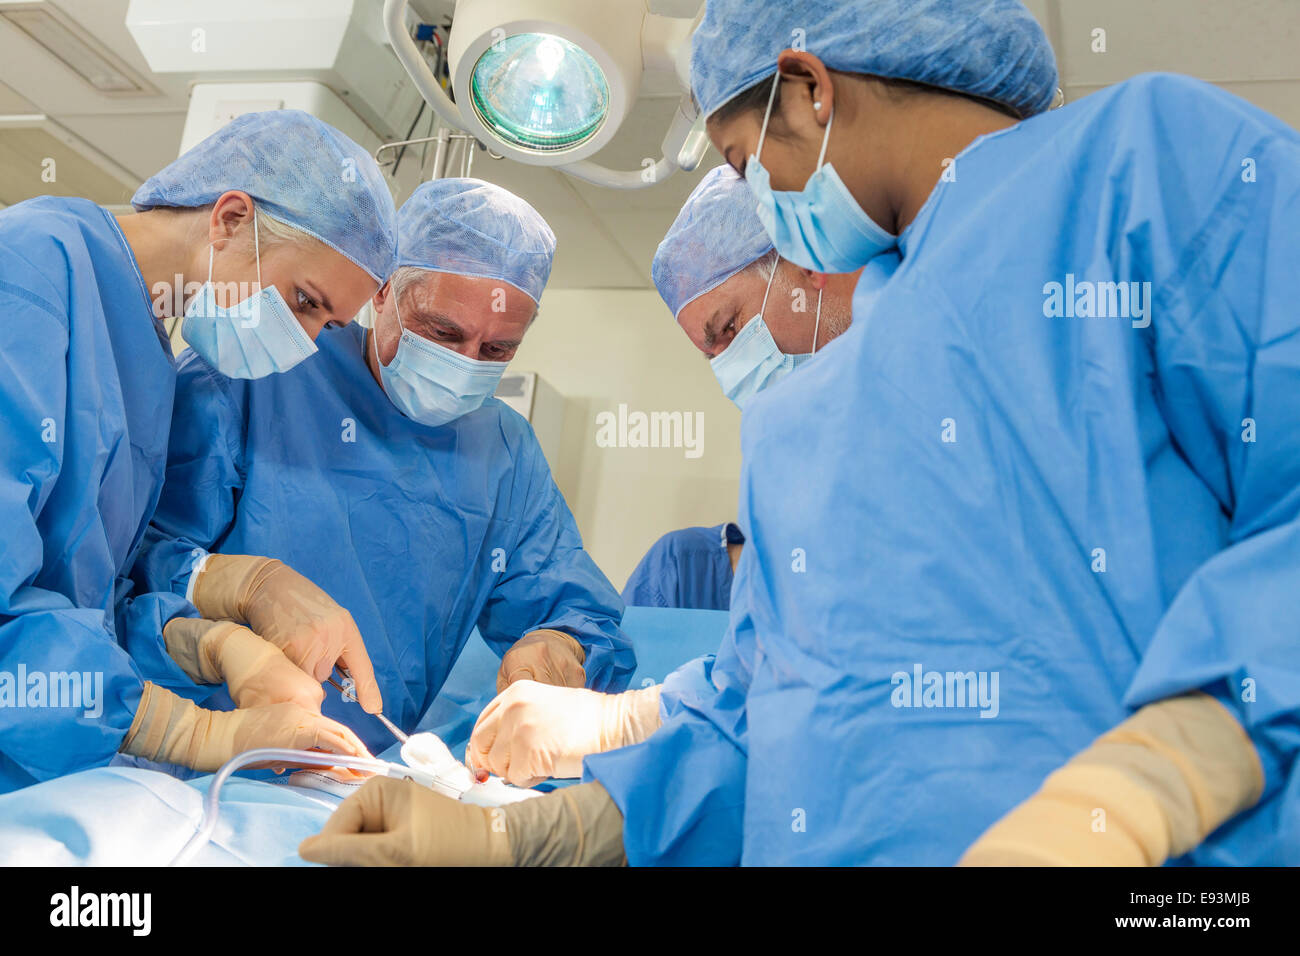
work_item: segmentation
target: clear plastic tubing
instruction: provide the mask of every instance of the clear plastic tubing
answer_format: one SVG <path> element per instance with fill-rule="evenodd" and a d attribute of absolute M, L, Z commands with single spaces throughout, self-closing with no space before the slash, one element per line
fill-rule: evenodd
<path fill-rule="evenodd" d="M 389 775 L 399 768 L 387 762 L 374 759 L 314 751 L 264 748 L 251 750 L 237 755 L 220 768 L 211 781 L 204 803 L 203 816 L 198 830 L 171 862 L 171 866 L 183 866 L 209 841 L 218 819 L 220 791 L 227 779 L 236 771 L 252 764 L 276 762 L 290 764 L 297 767 L 327 766 L 363 770 L 382 775 Z"/>

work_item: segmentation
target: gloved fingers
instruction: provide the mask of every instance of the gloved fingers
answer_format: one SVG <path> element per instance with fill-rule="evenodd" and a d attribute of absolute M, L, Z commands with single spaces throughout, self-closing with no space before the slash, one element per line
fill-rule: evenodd
<path fill-rule="evenodd" d="M 477 767 L 487 770 L 491 773 L 513 783 L 511 775 L 512 744 L 509 727 L 499 726 L 495 737 Z"/>
<path fill-rule="evenodd" d="M 517 679 L 534 679 L 529 668 L 513 665 L 506 657 L 497 671 L 496 692 L 499 696 L 503 692 Z"/>
<path fill-rule="evenodd" d="M 272 677 L 283 689 L 283 699 L 294 701 L 318 714 L 326 695 L 322 683 L 296 666 L 277 649 L 281 666 L 275 668 Z"/>
<path fill-rule="evenodd" d="M 303 841 L 299 848 L 300 856 L 307 861 L 333 865 L 372 865 L 399 862 L 403 839 L 401 828 L 410 811 L 411 782 L 384 777 L 375 777 L 346 799 L 326 822 L 320 833 Z"/>
<path fill-rule="evenodd" d="M 572 652 L 569 644 L 543 632 L 523 638 L 507 652 L 498 673 L 498 693 L 517 681 L 527 679 L 554 686 L 583 687 L 586 682 L 586 674 L 581 663 Z"/>
<path fill-rule="evenodd" d="M 298 668 L 308 677 L 319 683 L 323 683 L 331 675 L 328 666 L 329 660 L 327 649 L 313 636 L 307 638 L 296 636 L 288 640 L 282 640 L 280 635 L 267 630 L 266 632 L 258 632 L 261 637 L 274 645 Z"/>
<path fill-rule="evenodd" d="M 480 769 L 491 770 L 488 764 L 489 754 L 498 737 L 500 717 L 499 695 L 484 710 L 476 722 L 466 749 L 465 763 L 471 770 L 476 772 Z"/>
<path fill-rule="evenodd" d="M 369 657 L 360 634 L 349 615 L 348 620 L 355 635 L 344 643 L 343 649 L 336 662 L 347 670 L 354 681 L 357 699 L 362 709 L 371 714 L 382 712 L 383 704 L 380 689 Z M 328 672 L 322 680 L 328 678 Z"/>
<path fill-rule="evenodd" d="M 525 716 L 527 707 L 509 707 L 504 710 L 493 745 L 489 750 L 486 768 L 516 787 L 531 787 L 549 778 L 550 774 L 545 767 L 537 765 L 540 757 L 544 763 L 544 754 L 532 739 L 533 734 L 522 720 Z"/>
<path fill-rule="evenodd" d="M 574 659 L 565 654 L 562 659 L 560 679 L 556 682 L 558 686 L 574 687 L 579 688 L 586 686 L 586 675 L 584 667 Z"/>
<path fill-rule="evenodd" d="M 372 834 L 385 832 L 393 827 L 403 795 L 402 790 L 407 782 L 387 777 L 374 777 L 347 798 L 327 820 L 319 835 L 328 836 L 368 833 Z"/>
<path fill-rule="evenodd" d="M 292 699 L 311 710 L 319 712 L 325 698 L 325 693 L 323 685 L 299 671 L 297 672 L 302 675 L 302 682 L 295 681 L 297 688 Z"/>
<path fill-rule="evenodd" d="M 550 776 L 535 776 L 531 777 L 525 776 L 521 776 L 517 774 L 515 779 L 508 781 L 514 786 L 522 788 L 531 788 L 551 778 Z"/>
<path fill-rule="evenodd" d="M 332 672 L 332 665 L 329 659 L 328 655 L 323 654 L 316 659 L 309 673 L 316 680 L 323 683 L 329 677 Z"/>
<path fill-rule="evenodd" d="M 347 727 L 329 718 L 307 712 L 294 729 L 295 741 L 293 745 L 294 749 L 321 749 L 329 752 L 369 758 L 372 756 L 357 736 Z"/>
<path fill-rule="evenodd" d="M 305 839 L 299 846 L 299 857 L 309 862 L 333 866 L 364 866 L 397 865 L 396 847 L 393 834 L 381 833 L 369 833 L 329 835 L 323 833 Z"/>

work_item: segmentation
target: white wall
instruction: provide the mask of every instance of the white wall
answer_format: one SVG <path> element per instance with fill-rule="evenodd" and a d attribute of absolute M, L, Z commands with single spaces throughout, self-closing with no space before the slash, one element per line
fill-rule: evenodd
<path fill-rule="evenodd" d="M 512 371 L 536 371 L 565 397 L 566 411 L 561 456 L 550 462 L 554 476 L 576 518 L 588 551 L 619 589 L 646 550 L 663 532 L 689 525 L 711 525 L 735 518 L 740 463 L 738 411 L 723 395 L 706 361 L 680 330 L 655 292 L 636 290 L 551 290 L 544 294 L 540 313 L 511 365 Z M 629 411 L 703 413 L 702 454 L 688 459 L 683 448 L 597 447 L 597 414 L 616 410 L 624 402 Z"/>

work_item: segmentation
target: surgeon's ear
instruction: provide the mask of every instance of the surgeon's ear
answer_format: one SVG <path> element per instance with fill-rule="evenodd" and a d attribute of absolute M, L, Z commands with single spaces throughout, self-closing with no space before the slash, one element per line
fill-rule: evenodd
<path fill-rule="evenodd" d="M 229 191 L 220 196 L 213 205 L 210 213 L 208 234 L 209 242 L 213 247 L 219 250 L 243 227 L 252 225 L 252 220 L 255 213 L 255 205 L 252 199 L 247 193 L 240 191 Z M 251 252 L 252 244 L 250 231 L 249 246 Z"/>
<path fill-rule="evenodd" d="M 390 291 L 390 283 L 386 280 L 372 298 L 372 306 L 377 314 L 383 310 Z"/>
<path fill-rule="evenodd" d="M 781 92 L 780 107 L 788 127 L 797 128 L 801 118 L 808 116 L 808 103 L 811 102 L 818 127 L 823 127 L 829 122 L 834 102 L 834 92 L 830 72 L 822 61 L 812 53 L 787 49 L 778 56 L 778 68 L 783 79 L 791 84 Z"/>
<path fill-rule="evenodd" d="M 828 279 L 827 274 L 815 271 L 802 267 L 797 267 L 804 284 L 809 285 L 816 291 L 821 291 L 826 287 Z"/>

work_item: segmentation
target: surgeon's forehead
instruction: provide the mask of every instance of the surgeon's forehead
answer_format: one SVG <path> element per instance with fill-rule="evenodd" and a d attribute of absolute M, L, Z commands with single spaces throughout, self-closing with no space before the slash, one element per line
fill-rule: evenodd
<path fill-rule="evenodd" d="M 758 311 L 765 283 L 759 279 L 754 270 L 747 266 L 721 284 L 709 294 L 716 295 L 716 299 L 709 311 L 710 317 L 717 310 L 728 314 L 737 310 L 743 311 L 748 309 L 750 315 Z"/>
<path fill-rule="evenodd" d="M 403 309 L 411 312 L 411 320 L 418 324 L 455 324 L 462 332 L 480 331 L 494 326 L 509 327 L 530 321 L 538 308 L 530 296 L 508 283 L 498 279 L 445 273 L 430 272 L 406 288 L 401 304 Z"/>
<path fill-rule="evenodd" d="M 494 311 L 499 312 L 504 308 L 527 308 L 534 304 L 531 298 L 509 283 L 499 279 L 430 271 L 407 287 L 406 294 L 423 305 L 446 303 L 463 303 L 479 306 L 486 302 L 491 306 L 495 301 L 500 303 Z"/>

